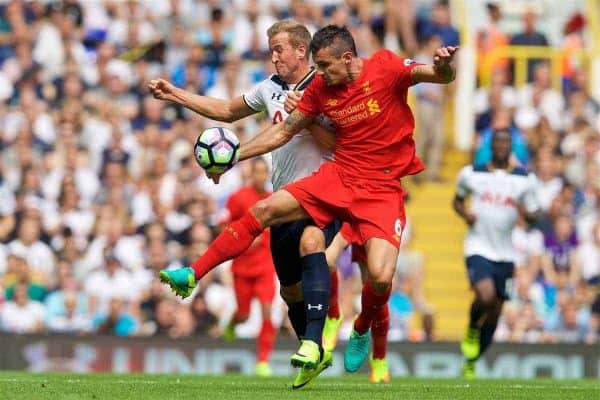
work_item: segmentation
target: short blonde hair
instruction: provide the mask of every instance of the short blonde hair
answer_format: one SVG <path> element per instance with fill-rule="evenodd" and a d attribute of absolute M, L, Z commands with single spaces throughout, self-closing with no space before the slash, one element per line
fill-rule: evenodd
<path fill-rule="evenodd" d="M 288 32 L 290 44 L 295 48 L 301 45 L 305 46 L 307 50 L 307 58 L 309 53 L 311 38 L 311 34 L 305 26 L 293 20 L 285 20 L 274 23 L 267 31 L 267 37 L 270 39 L 277 34 L 284 32 Z"/>

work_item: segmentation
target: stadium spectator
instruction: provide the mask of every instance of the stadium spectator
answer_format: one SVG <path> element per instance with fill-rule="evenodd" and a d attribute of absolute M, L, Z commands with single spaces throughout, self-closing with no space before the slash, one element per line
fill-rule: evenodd
<path fill-rule="evenodd" d="M 44 327 L 45 309 L 42 303 L 29 299 L 28 294 L 28 287 L 26 283 L 18 283 L 14 289 L 14 299 L 6 302 L 2 307 L 0 314 L 0 326 L 4 331 L 12 333 L 38 333 L 43 331 Z"/>
<path fill-rule="evenodd" d="M 92 328 L 92 321 L 85 311 L 78 310 L 78 303 L 79 297 L 76 292 L 65 292 L 63 295 L 63 302 L 64 312 L 60 314 L 49 317 L 46 322 L 48 330 L 51 332 L 70 333 L 78 334 L 91 332 Z"/>
<path fill-rule="evenodd" d="M 96 332 L 100 334 L 122 336 L 130 336 L 136 333 L 138 325 L 134 318 L 123 310 L 124 304 L 122 300 L 115 297 L 110 300 L 106 311 L 101 311 L 96 314 L 93 319 L 93 326 Z"/>
<path fill-rule="evenodd" d="M 539 117 L 546 117 L 550 123 L 550 126 L 554 129 L 562 129 L 562 123 L 560 118 L 565 102 L 560 92 L 553 89 L 551 78 L 552 74 L 548 62 L 539 62 L 532 68 L 532 82 L 521 87 L 518 91 L 518 107 L 522 110 L 531 110 L 538 114 Z"/>
<path fill-rule="evenodd" d="M 536 25 L 537 15 L 533 10 L 529 9 L 522 15 L 523 28 L 522 32 L 516 34 L 510 39 L 510 45 L 529 46 L 548 46 L 549 44 L 546 36 L 542 33 L 536 30 Z M 534 69 L 541 60 L 530 60 L 528 63 L 528 81 L 532 81 L 534 76 L 533 73 Z"/>
<path fill-rule="evenodd" d="M 421 28 L 422 32 L 422 39 L 432 36 L 438 36 L 441 40 L 443 46 L 458 46 L 460 43 L 460 39 L 458 31 L 452 26 L 451 21 L 450 7 L 447 0 L 439 0 L 432 8 L 430 20 L 425 23 L 423 28 Z"/>
<path fill-rule="evenodd" d="M 55 271 L 55 257 L 50 247 L 45 243 L 40 240 L 41 228 L 39 219 L 32 216 L 21 220 L 18 229 L 17 238 L 7 244 L 10 252 L 26 259 L 29 267 L 32 273 L 38 276 L 40 281 L 44 283 L 50 283 L 53 278 Z"/>
<path fill-rule="evenodd" d="M 506 59 L 498 59 L 490 66 L 486 65 L 489 61 L 485 59 L 489 54 L 499 47 L 508 45 L 509 41 L 509 36 L 499 27 L 502 16 L 502 11 L 499 5 L 495 2 L 487 2 L 486 6 L 488 17 L 483 26 L 478 30 L 476 39 L 478 51 L 481 55 L 478 67 L 480 75 L 486 67 L 491 68 L 492 74 L 500 73 L 504 74 L 508 72 L 507 68 L 510 62 Z"/>

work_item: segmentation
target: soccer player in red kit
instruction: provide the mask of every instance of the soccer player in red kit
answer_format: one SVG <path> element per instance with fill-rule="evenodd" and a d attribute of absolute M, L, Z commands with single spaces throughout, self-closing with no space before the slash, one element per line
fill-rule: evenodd
<path fill-rule="evenodd" d="M 271 321 L 271 307 L 275 294 L 275 271 L 270 250 L 270 236 L 267 229 L 255 239 L 247 250 L 233 259 L 231 267 L 233 278 L 233 283 L 237 304 L 237 308 L 225 332 L 225 337 L 230 340 L 235 337 L 234 331 L 235 325 L 246 321 L 249 317 L 252 298 L 257 298 L 261 305 L 262 323 L 257 339 L 257 355 L 256 374 L 260 376 L 268 376 L 272 375 L 269 361 L 276 337 L 276 331 Z M 226 203 L 227 217 L 221 222 L 226 223 L 239 219 L 258 201 L 267 198 L 271 193 L 265 189 L 269 178 L 269 168 L 267 162 L 261 158 L 252 159 L 250 185 L 244 187 L 231 195 Z"/>
<path fill-rule="evenodd" d="M 454 68 L 450 65 L 457 47 L 443 47 L 436 50 L 433 65 L 425 65 L 401 58 L 386 50 L 378 50 L 369 60 L 358 57 L 352 36 L 346 28 L 329 25 L 316 32 L 311 42 L 311 52 L 319 74 L 306 89 L 298 106 L 283 123 L 270 126 L 241 146 L 240 159 L 250 158 L 270 151 L 284 144 L 321 114 L 329 118 L 335 127 L 336 143 L 333 161 L 324 163 L 314 174 L 285 186 L 266 199 L 258 202 L 241 218 L 230 225 L 218 236 L 205 253 L 188 268 L 161 272 L 162 278 L 178 293 L 186 296 L 199 279 L 222 262 L 242 253 L 266 227 L 310 216 L 320 228 L 337 218 L 350 224 L 353 241 L 364 244 L 368 263 L 369 279 L 362 291 L 363 318 L 356 321 L 345 354 L 345 365 L 348 370 L 357 370 L 368 355 L 371 322 L 388 300 L 404 223 L 403 191 L 399 178 L 419 172 L 425 168 L 416 155 L 413 137 L 414 119 L 406 100 L 408 87 L 419 82 L 448 83 L 454 79 Z"/>

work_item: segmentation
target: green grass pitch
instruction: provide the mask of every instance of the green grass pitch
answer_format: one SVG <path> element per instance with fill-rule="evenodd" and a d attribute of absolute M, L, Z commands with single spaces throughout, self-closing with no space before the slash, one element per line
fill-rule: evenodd
<path fill-rule="evenodd" d="M 54 373 L 39 374 L 2 372 L 0 376 L 0 399 L 54 399 L 139 399 L 150 400 L 191 399 L 214 400 L 218 399 L 257 400 L 317 399 L 321 400 L 338 399 L 348 400 L 411 399 L 473 399 L 478 400 L 491 399 L 495 400 L 518 399 L 600 399 L 600 380 L 576 380 L 563 381 L 541 380 L 482 380 L 468 381 L 453 379 L 428 379 L 396 378 L 388 385 L 375 385 L 369 383 L 366 375 L 318 379 L 311 389 L 294 391 L 290 388 L 292 378 L 259 378 L 236 375 L 214 376 L 167 375 L 62 374 Z"/>

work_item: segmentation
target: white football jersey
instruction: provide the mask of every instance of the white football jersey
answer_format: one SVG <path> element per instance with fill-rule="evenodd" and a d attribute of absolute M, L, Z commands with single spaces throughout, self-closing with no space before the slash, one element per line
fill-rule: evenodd
<path fill-rule="evenodd" d="M 291 139 L 288 143 L 272 152 L 272 177 L 273 189 L 277 190 L 281 187 L 298 179 L 309 175 L 316 171 L 325 160 L 331 159 L 331 153 L 319 145 L 309 131 L 303 130 Z M 296 90 L 301 91 L 307 86 L 315 75 L 316 70 L 312 69 L 297 85 L 286 84 L 279 76 L 274 75 L 256 85 L 248 92 L 243 95 L 244 102 L 252 109 L 258 112 L 266 111 L 273 124 L 280 122 L 286 119 L 288 115 L 284 108 L 284 103 L 287 95 L 286 91 Z"/>
<path fill-rule="evenodd" d="M 515 262 L 515 252 L 512 241 L 512 232 L 515 226 L 518 215 L 518 203 L 523 204 L 528 212 L 536 212 L 540 207 L 535 194 L 537 178 L 533 175 L 520 168 L 508 170 L 496 169 L 490 169 L 486 166 L 474 166 L 470 165 L 462 168 L 458 179 L 457 196 L 461 198 L 471 197 L 471 212 L 476 216 L 476 222 L 470 229 L 465 239 L 464 248 L 465 256 L 478 255 L 497 262 Z"/>

